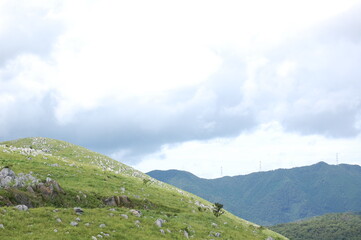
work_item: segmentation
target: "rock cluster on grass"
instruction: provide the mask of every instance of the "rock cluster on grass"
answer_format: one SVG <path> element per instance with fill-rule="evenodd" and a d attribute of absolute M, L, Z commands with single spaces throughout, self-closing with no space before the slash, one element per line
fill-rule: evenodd
<path fill-rule="evenodd" d="M 47 199 L 52 199 L 56 197 L 61 194 L 62 194 L 66 193 L 64 191 L 56 181 L 48 177 L 45 183 L 40 183 L 36 185 L 35 186 L 35 190 L 36 190 L 41 193 L 41 195 Z"/>
<path fill-rule="evenodd" d="M 26 174 L 20 173 L 19 172 L 18 177 L 10 168 L 6 167 L 0 170 L 0 188 L 3 187 L 18 187 L 16 188 L 23 187 L 33 185 L 39 184 L 39 180 L 35 177 L 30 174 L 32 173 Z"/>
<path fill-rule="evenodd" d="M 46 200 L 52 200 L 56 199 L 59 195 L 65 195 L 64 191 L 56 181 L 48 177 L 44 182 L 40 182 L 40 180 L 33 176 L 31 172 L 27 174 L 20 173 L 16 175 L 8 166 L 0 170 L 0 188 L 4 188 L 9 194 L 6 198 L 6 196 L 1 199 L 4 204 L 8 206 L 19 205 L 26 205 L 26 207 L 33 207 L 40 203 L 38 201 L 39 197 Z"/>
<path fill-rule="evenodd" d="M 116 206 L 127 207 L 131 207 L 132 205 L 132 203 L 130 199 L 125 195 L 121 195 L 123 196 L 114 196 L 107 198 L 103 200 L 104 204 L 106 204 L 108 206 Z"/>

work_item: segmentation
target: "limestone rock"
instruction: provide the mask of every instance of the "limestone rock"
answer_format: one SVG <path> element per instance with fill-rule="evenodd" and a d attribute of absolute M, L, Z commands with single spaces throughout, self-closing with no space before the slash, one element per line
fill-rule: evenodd
<path fill-rule="evenodd" d="M 74 209 L 75 213 L 79 214 L 83 214 L 85 212 L 79 207 L 74 207 Z"/>
<path fill-rule="evenodd" d="M 132 203 L 130 199 L 125 195 L 121 195 L 123 196 L 114 196 L 107 198 L 103 200 L 104 204 L 108 205 L 109 206 L 116 206 L 127 207 L 131 207 L 132 205 Z"/>
<path fill-rule="evenodd" d="M 189 236 L 188 232 L 184 230 L 184 237 L 188 239 L 189 237 Z"/>
<path fill-rule="evenodd" d="M 131 209 L 130 211 L 133 215 L 137 217 L 141 217 L 142 214 L 141 213 L 139 210 Z"/>
<path fill-rule="evenodd" d="M 157 227 L 162 227 L 163 225 L 166 221 L 162 219 L 158 218 L 160 219 L 158 219 L 155 221 L 155 225 L 159 226 Z"/>
<path fill-rule="evenodd" d="M 25 205 L 18 205 L 14 207 L 21 211 L 27 211 L 28 209 L 29 208 Z"/>
<path fill-rule="evenodd" d="M 78 222 L 73 221 L 69 224 L 73 226 L 78 226 Z"/>

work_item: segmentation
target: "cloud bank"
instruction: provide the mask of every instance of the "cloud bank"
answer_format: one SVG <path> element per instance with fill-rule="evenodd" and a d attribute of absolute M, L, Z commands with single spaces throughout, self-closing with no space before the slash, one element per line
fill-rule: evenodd
<path fill-rule="evenodd" d="M 175 5 L 165 1 L 125 3 L 114 1 L 78 1 L 55 1 L 2 1 L 0 8 L 4 20 L 0 27 L 0 141 L 31 136 L 43 136 L 66 140 L 110 155 L 129 164 L 138 166 L 143 170 L 150 170 L 150 162 L 159 160 L 157 168 L 176 166 L 182 161 L 198 161 L 187 148 L 191 142 L 199 147 L 198 159 L 209 159 L 209 163 L 220 165 L 220 158 L 210 157 L 207 148 L 217 149 L 231 159 L 237 169 L 246 164 L 248 171 L 253 171 L 259 160 L 269 161 L 269 169 L 284 165 L 279 162 L 286 161 L 299 165 L 311 162 L 294 157 L 303 155 L 304 150 L 290 147 L 289 160 L 273 155 L 272 162 L 265 154 L 243 155 L 236 150 L 239 139 L 258 139 L 265 149 L 273 145 L 269 142 L 262 142 L 260 132 L 268 133 L 271 139 L 282 133 L 283 152 L 287 152 L 287 139 L 297 138 L 300 145 L 321 137 L 332 152 L 335 145 L 342 149 L 344 143 L 354 146 L 360 143 L 361 121 L 361 30 L 361 4 L 357 1 L 298 1 L 294 3 L 258 1 L 250 5 L 229 1 L 221 2 L 185 2 Z M 361 163 L 360 153 L 349 148 L 349 162 Z M 260 149 L 256 140 L 247 149 Z M 264 126 L 273 126 L 277 131 L 266 131 Z M 202 176 L 216 176 L 212 173 L 201 172 Z M 322 156 L 316 156 L 311 161 L 324 160 Z M 183 160 L 177 158 L 173 153 L 183 156 Z M 241 160 L 240 155 L 253 161 Z M 215 147 L 213 141 L 223 142 Z"/>

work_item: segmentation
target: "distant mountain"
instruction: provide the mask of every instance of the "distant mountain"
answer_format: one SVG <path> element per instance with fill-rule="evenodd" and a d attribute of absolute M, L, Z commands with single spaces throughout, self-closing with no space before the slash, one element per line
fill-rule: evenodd
<path fill-rule="evenodd" d="M 225 208 L 236 215 L 256 223 L 264 225 L 270 225 L 295 221 L 301 219 L 325 214 L 333 212 L 361 211 L 361 167 L 357 165 L 349 165 L 345 164 L 335 165 L 329 165 L 323 162 L 314 165 L 289 169 L 281 169 L 272 171 L 255 173 L 231 177 L 224 177 L 216 179 L 202 179 L 188 172 L 175 170 L 161 171 L 152 171 L 146 174 L 152 177 L 168 183 L 195 194 L 204 198 L 212 202 L 219 202 L 223 204 Z"/>
<path fill-rule="evenodd" d="M 357 213 L 345 213 L 329 214 L 300 221 L 290 223 L 282 224 L 271 227 L 271 229 L 280 233 L 293 240 L 343 240 L 361 240 L 361 213 L 359 212 Z"/>

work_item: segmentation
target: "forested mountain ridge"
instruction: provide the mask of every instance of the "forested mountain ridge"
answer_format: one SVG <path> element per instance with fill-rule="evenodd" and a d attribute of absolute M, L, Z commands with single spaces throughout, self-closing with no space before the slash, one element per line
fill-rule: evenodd
<path fill-rule="evenodd" d="M 259 224 L 268 225 L 289 222 L 333 212 L 361 211 L 361 167 L 357 165 L 340 164 L 338 165 L 330 165 L 322 162 L 313 165 L 288 169 L 281 169 L 270 171 L 230 177 L 225 177 L 214 179 L 203 179 L 187 172 L 175 170 L 163 171 L 152 171 L 147 174 L 159 180 L 166 182 L 202 197 L 212 202 L 220 202 L 224 204 L 225 208 L 236 215 Z"/>
<path fill-rule="evenodd" d="M 282 234 L 283 234 L 293 240 L 344 240 L 361 240 L 361 212 L 356 213 L 338 213 L 328 214 L 299 221 L 290 223 L 276 225 L 269 228 Z"/>

